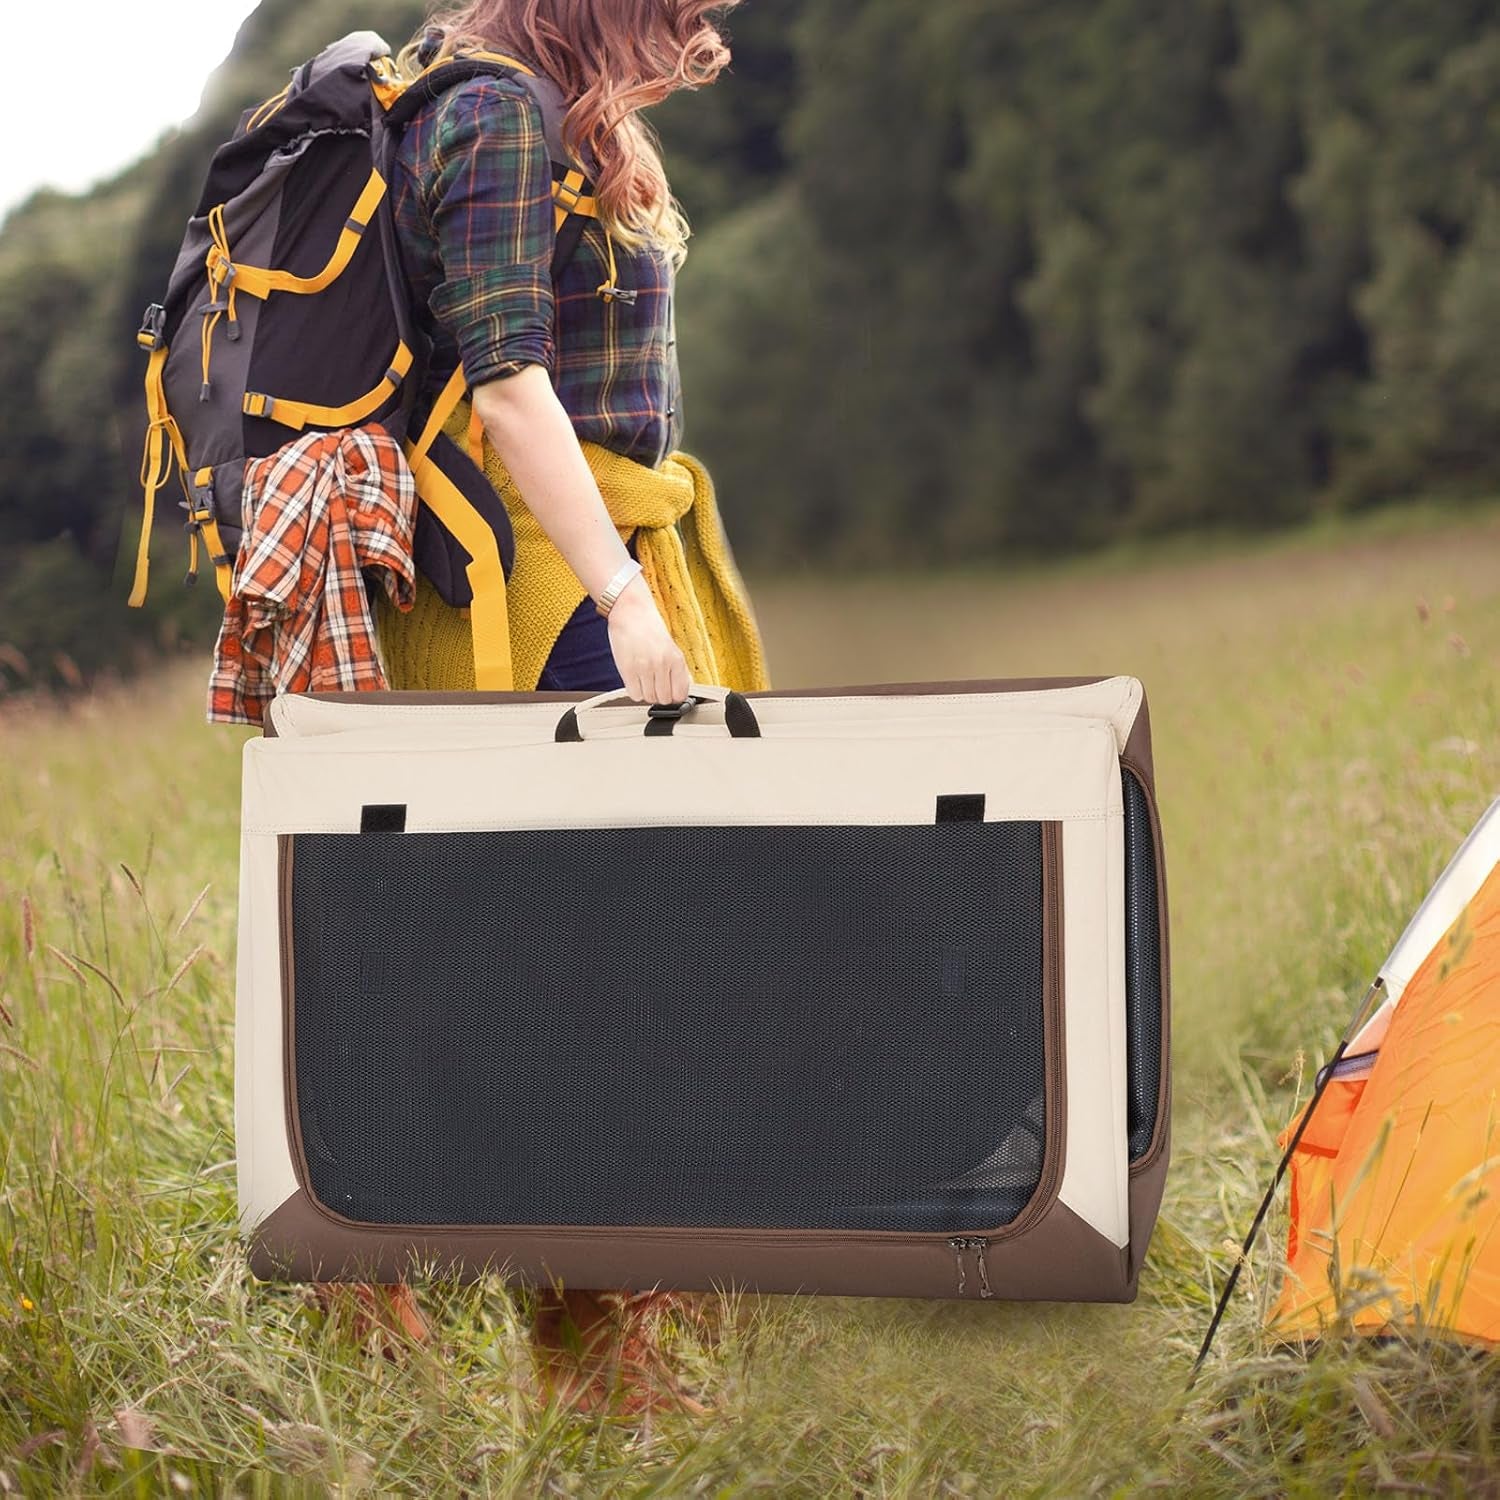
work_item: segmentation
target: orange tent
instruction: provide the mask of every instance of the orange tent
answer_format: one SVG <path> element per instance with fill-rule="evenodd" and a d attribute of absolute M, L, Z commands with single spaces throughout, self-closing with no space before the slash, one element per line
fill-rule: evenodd
<path fill-rule="evenodd" d="M 1333 1324 L 1375 1334 L 1396 1327 L 1423 1327 L 1489 1345 L 1500 1344 L 1500 807 L 1497 800 L 1446 869 L 1382 969 L 1376 987 L 1384 1002 L 1328 1069 L 1293 1153 L 1288 1275 L 1269 1319 L 1273 1332 L 1296 1338 L 1314 1337 Z"/>

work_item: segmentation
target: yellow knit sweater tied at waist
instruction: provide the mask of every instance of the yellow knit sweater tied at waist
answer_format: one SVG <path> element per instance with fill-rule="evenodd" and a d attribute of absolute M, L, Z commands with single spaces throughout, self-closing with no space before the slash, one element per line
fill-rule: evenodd
<path fill-rule="evenodd" d="M 636 534 L 636 551 L 646 581 L 695 682 L 751 691 L 769 686 L 758 628 L 718 513 L 712 482 L 704 466 L 685 452 L 672 453 L 655 469 L 588 441 L 580 444 L 610 516 L 624 541 Z M 562 627 L 586 597 L 586 590 L 522 499 L 499 455 L 487 441 L 482 443 L 485 474 L 507 509 L 516 536 L 515 565 L 505 587 L 513 691 L 533 691 Z M 472 691 L 476 683 L 469 611 L 448 607 L 427 580 L 419 577 L 415 604 L 408 614 L 379 604 L 379 636 L 391 686 L 398 689 Z M 471 417 L 470 401 L 462 400 L 443 427 L 461 446 L 467 441 Z"/>

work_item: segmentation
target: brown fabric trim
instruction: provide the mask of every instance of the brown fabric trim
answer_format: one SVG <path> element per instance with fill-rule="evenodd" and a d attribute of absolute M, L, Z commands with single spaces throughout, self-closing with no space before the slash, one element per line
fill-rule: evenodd
<path fill-rule="evenodd" d="M 972 679 L 949 682 L 905 682 L 782 689 L 770 688 L 745 692 L 747 698 L 818 697 L 951 694 L 1043 691 L 1092 685 L 1109 679 L 1099 674 L 1095 676 L 980 680 Z M 473 703 L 490 704 L 550 702 L 577 703 L 597 695 L 593 692 L 573 691 L 493 692 L 436 692 L 405 690 L 390 690 L 379 692 L 314 692 L 301 695 L 322 702 L 351 702 L 405 705 Z"/>
<path fill-rule="evenodd" d="M 520 1240 L 493 1230 L 485 1237 L 430 1229 L 417 1234 L 333 1224 L 298 1190 L 249 1234 L 249 1264 L 255 1275 L 272 1281 L 473 1279 L 493 1271 L 511 1282 L 629 1290 L 738 1288 L 765 1293 L 957 1298 L 960 1294 L 955 1253 L 940 1236 L 925 1236 L 915 1242 L 869 1246 L 827 1241 L 715 1241 L 677 1236 L 672 1239 L 631 1230 L 588 1238 L 556 1229 Z M 1133 1301 L 1135 1288 L 1125 1254 L 1057 1200 L 1023 1237 L 993 1242 L 984 1254 L 988 1281 L 998 1300 Z M 981 1293 L 972 1252 L 965 1252 L 964 1299 L 977 1299 Z"/>
<path fill-rule="evenodd" d="M 1149 707 L 1145 692 L 1143 687 L 1141 703 L 1121 754 L 1122 763 L 1128 763 L 1136 772 L 1150 795 L 1154 794 L 1154 766 Z"/>
<path fill-rule="evenodd" d="M 278 885 L 284 1122 L 295 1177 L 308 1206 L 329 1224 L 362 1235 L 398 1235 L 414 1241 L 431 1235 L 486 1236 L 493 1240 L 520 1244 L 564 1234 L 577 1241 L 597 1236 L 641 1238 L 643 1232 L 635 1226 L 477 1225 L 373 1225 L 344 1216 L 319 1200 L 311 1187 L 299 1117 L 295 1060 L 295 961 L 292 901 L 295 835 L 278 835 Z M 1056 821 L 1042 823 L 1044 1103 L 1046 1126 L 1042 1171 L 1031 1199 L 1009 1223 L 991 1230 L 969 1232 L 997 1246 L 1021 1235 L 1050 1210 L 1062 1182 L 1066 1144 L 1066 1086 L 1063 924 L 1062 829 Z M 947 1243 L 942 1231 L 788 1229 L 768 1230 L 683 1227 L 650 1230 L 651 1245 L 676 1238 L 701 1243 L 833 1242 L 849 1246 L 887 1246 L 902 1242 Z"/>
<path fill-rule="evenodd" d="M 1170 1131 L 1166 1128 L 1152 1157 L 1133 1164 L 1128 1181 L 1128 1206 L 1130 1229 L 1127 1264 L 1133 1288 L 1144 1263 L 1162 1202 L 1170 1160 Z"/>

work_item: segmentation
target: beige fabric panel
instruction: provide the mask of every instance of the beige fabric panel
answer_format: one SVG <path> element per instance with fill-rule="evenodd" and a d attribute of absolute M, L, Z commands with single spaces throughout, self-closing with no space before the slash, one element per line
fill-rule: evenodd
<path fill-rule="evenodd" d="M 1118 802 L 1118 770 L 1112 729 L 1096 720 L 1053 726 L 1016 724 L 999 733 L 860 740 L 734 740 L 724 737 L 621 740 L 510 746 L 454 734 L 454 743 L 409 745 L 380 736 L 369 739 L 251 740 L 244 746 L 244 833 L 357 832 L 363 803 L 405 803 L 408 831 L 446 831 L 563 826 L 627 826 L 660 823 L 930 823 L 937 793 L 985 793 L 987 819 L 1103 819 Z"/>
<path fill-rule="evenodd" d="M 1117 1247 L 1129 1241 L 1125 994 L 1123 809 L 1116 775 L 1114 805 L 1106 821 L 1070 821 L 1063 826 L 1064 935 L 1064 1021 L 1067 1087 L 1067 1144 L 1060 1200 Z"/>

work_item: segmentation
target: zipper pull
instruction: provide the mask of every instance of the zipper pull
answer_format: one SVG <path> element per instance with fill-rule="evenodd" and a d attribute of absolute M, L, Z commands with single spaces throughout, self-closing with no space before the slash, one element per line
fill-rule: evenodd
<path fill-rule="evenodd" d="M 950 1237 L 947 1243 L 954 1253 L 957 1272 L 957 1293 L 961 1298 L 964 1294 L 966 1282 L 962 1251 L 967 1247 L 967 1240 L 962 1237 Z"/>
<path fill-rule="evenodd" d="M 969 1240 L 969 1247 L 975 1251 L 981 1290 L 980 1295 L 982 1299 L 990 1299 L 994 1295 L 988 1280 L 986 1257 L 988 1240 L 984 1238 L 973 1238 Z"/>

